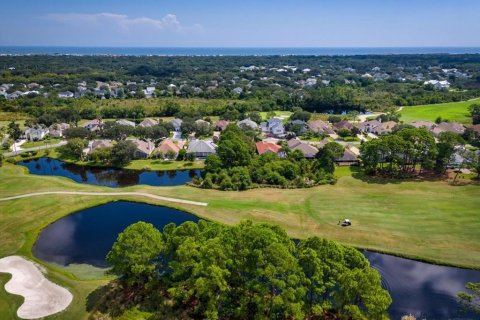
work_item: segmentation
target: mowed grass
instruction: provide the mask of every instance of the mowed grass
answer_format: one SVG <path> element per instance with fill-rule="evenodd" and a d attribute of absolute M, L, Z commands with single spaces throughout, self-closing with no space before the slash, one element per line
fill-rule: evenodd
<path fill-rule="evenodd" d="M 28 141 L 21 145 L 21 148 L 25 149 L 35 147 L 44 147 L 50 145 L 57 144 L 63 140 L 58 138 L 57 138 L 53 138 L 51 139 L 47 139 L 39 141 Z"/>
<path fill-rule="evenodd" d="M 50 195 L 0 202 L 0 257 L 16 254 L 23 255 L 46 266 L 50 279 L 68 288 L 74 295 L 74 303 L 64 312 L 53 318 L 58 319 L 84 319 L 89 316 L 84 303 L 90 293 L 109 279 L 89 279 L 88 269 L 81 267 L 65 268 L 36 260 L 32 255 L 31 249 L 41 229 L 50 223 L 78 210 L 120 199 L 169 206 L 187 211 L 209 220 L 225 224 L 235 224 L 244 219 L 278 224 L 287 230 L 291 237 L 302 238 L 315 235 L 359 247 L 435 262 L 475 268 L 480 268 L 480 185 L 452 186 L 444 181 L 373 181 L 365 177 L 358 168 L 343 167 L 337 170 L 338 181 L 336 185 L 328 185 L 307 189 L 256 189 L 243 192 L 227 192 L 199 189 L 186 186 L 168 187 L 155 187 L 140 185 L 121 189 L 121 191 L 137 191 L 171 197 L 207 202 L 207 208 L 131 196 L 102 196 Z M 75 183 L 65 178 L 30 175 L 22 167 L 6 164 L 0 170 L 0 197 L 34 192 L 67 190 L 72 191 L 120 191 L 116 189 Z M 337 225 L 338 221 L 345 218 L 352 220 L 353 226 L 345 229 Z M 11 297 L 0 292 L 0 306 L 9 305 Z"/>
<path fill-rule="evenodd" d="M 400 112 L 401 116 L 400 120 L 409 123 L 419 120 L 424 120 L 435 121 L 439 116 L 443 119 L 448 119 L 449 121 L 467 124 L 471 124 L 471 119 L 468 110 L 469 106 L 475 103 L 480 103 L 479 99 L 470 101 L 454 102 L 450 103 L 425 105 L 404 107 Z"/>

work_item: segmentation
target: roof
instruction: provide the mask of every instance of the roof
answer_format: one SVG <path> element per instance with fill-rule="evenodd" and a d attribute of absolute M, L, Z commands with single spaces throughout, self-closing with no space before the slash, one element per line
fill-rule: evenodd
<path fill-rule="evenodd" d="M 345 129 L 349 129 L 349 130 L 353 128 L 353 124 L 345 120 L 338 122 L 333 125 L 333 127 L 337 130 Z"/>
<path fill-rule="evenodd" d="M 480 133 L 480 124 L 475 124 L 477 125 L 474 125 L 470 128 L 475 132 Z"/>
<path fill-rule="evenodd" d="M 89 149 L 88 153 L 91 153 L 97 149 L 102 148 L 106 148 L 113 147 L 111 140 L 107 140 L 103 139 L 104 140 L 95 140 L 91 141 L 90 146 L 89 144 Z"/>
<path fill-rule="evenodd" d="M 158 121 L 153 119 L 147 118 L 145 119 L 141 122 L 140 122 L 139 126 L 142 127 L 150 127 L 158 124 Z"/>
<path fill-rule="evenodd" d="M 442 122 L 436 127 L 442 131 L 439 132 L 445 131 L 452 132 L 460 134 L 463 134 L 465 130 L 465 128 L 462 124 L 451 122 Z"/>
<path fill-rule="evenodd" d="M 237 124 L 240 128 L 242 125 L 247 126 L 253 129 L 257 129 L 258 127 L 257 123 L 256 123 L 248 118 L 243 120 L 237 123 Z"/>
<path fill-rule="evenodd" d="M 333 133 L 333 130 L 331 129 L 331 125 L 327 122 L 320 120 L 310 120 L 312 121 L 308 121 L 307 126 L 308 124 L 309 129 L 313 131 L 313 132 L 320 133 L 322 132 L 327 133 Z"/>
<path fill-rule="evenodd" d="M 185 142 L 180 140 L 176 141 L 174 141 L 170 139 L 166 139 L 162 141 L 158 147 L 153 150 L 155 151 L 153 152 L 167 154 L 165 153 L 171 152 L 178 153 L 183 147 L 185 143 Z"/>
<path fill-rule="evenodd" d="M 213 142 L 209 141 L 201 140 L 194 140 L 190 142 L 190 143 L 187 150 L 188 153 L 214 153 L 216 148 L 216 146 Z"/>
<path fill-rule="evenodd" d="M 180 119 L 176 118 L 172 120 L 171 119 L 170 123 L 175 126 L 182 126 L 180 125 L 184 122 Z"/>
<path fill-rule="evenodd" d="M 276 144 L 263 141 L 261 141 L 256 143 L 256 148 L 259 155 L 261 155 L 267 152 L 278 153 L 281 149 L 282 147 Z"/>
<path fill-rule="evenodd" d="M 419 120 L 421 121 L 414 121 L 410 124 L 414 127 L 417 128 L 425 128 L 430 129 L 434 127 L 435 125 L 436 124 L 430 121 L 425 121 Z"/>
<path fill-rule="evenodd" d="M 301 151 L 304 155 L 305 157 L 309 158 L 313 158 L 317 154 L 319 150 L 315 147 L 307 143 L 300 141 L 296 139 L 292 139 L 288 141 L 288 144 L 291 150 L 297 150 Z"/>
<path fill-rule="evenodd" d="M 347 149 L 345 149 L 342 157 L 337 159 L 336 161 L 341 162 L 356 162 L 358 161 L 358 157 L 351 151 Z"/>
<path fill-rule="evenodd" d="M 132 142 L 136 145 L 137 149 L 137 151 L 139 151 L 143 153 L 148 155 L 152 153 L 155 147 L 153 142 L 149 141 L 147 141 L 136 139 L 130 140 Z"/>
<path fill-rule="evenodd" d="M 135 127 L 135 123 L 131 121 L 124 119 L 118 119 L 120 120 L 116 120 L 116 124 L 130 126 Z"/>
<path fill-rule="evenodd" d="M 225 130 L 226 128 L 230 123 L 229 121 L 225 120 L 220 120 L 215 124 L 215 128 L 219 128 L 221 130 Z"/>

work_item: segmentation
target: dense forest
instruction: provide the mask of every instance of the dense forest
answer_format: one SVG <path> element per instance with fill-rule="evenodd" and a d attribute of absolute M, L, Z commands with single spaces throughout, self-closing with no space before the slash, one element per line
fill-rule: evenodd
<path fill-rule="evenodd" d="M 480 55 L 437 55 L 322 56 L 217 56 L 213 57 L 189 56 L 72 56 L 64 55 L 0 56 L 0 84 L 4 85 L 4 95 L 19 93 L 17 98 L 0 100 L 0 111 L 24 112 L 36 117 L 64 108 L 76 109 L 85 118 L 100 116 L 105 118 L 118 117 L 131 117 L 132 113 L 148 116 L 170 116 L 179 112 L 197 112 L 204 116 L 224 113 L 227 108 L 241 109 L 251 111 L 290 110 L 296 107 L 312 112 L 338 113 L 351 111 L 384 110 L 394 106 L 414 105 L 466 100 L 480 95 Z M 449 81 L 449 90 L 438 90 L 424 81 Z M 58 93 L 68 91 L 76 96 L 70 99 L 59 98 Z M 133 102 L 125 104 L 120 102 L 126 98 Z M 144 90 L 151 99 L 145 100 Z"/>
<path fill-rule="evenodd" d="M 144 222 L 138 222 L 126 228 L 118 237 L 106 259 L 112 266 L 109 272 L 121 277 L 98 292 L 100 299 L 95 306 L 90 306 L 91 310 L 102 314 L 121 315 L 121 310 L 134 307 L 154 313 L 151 319 L 374 319 L 387 319 L 386 311 L 392 300 L 387 291 L 382 289 L 379 273 L 369 265 L 368 261 L 357 249 L 314 237 L 294 243 L 280 227 L 267 224 L 254 224 L 248 220 L 231 227 L 204 221 L 187 222 L 179 226 L 168 224 L 161 232 L 152 225 Z"/>

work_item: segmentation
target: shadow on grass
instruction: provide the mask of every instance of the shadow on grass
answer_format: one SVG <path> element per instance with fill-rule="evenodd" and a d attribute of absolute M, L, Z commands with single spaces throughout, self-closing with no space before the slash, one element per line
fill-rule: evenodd
<path fill-rule="evenodd" d="M 351 166 L 352 178 L 371 184 L 384 184 L 382 185 L 391 184 L 400 184 L 404 182 L 427 182 L 446 181 L 448 177 L 446 175 L 433 173 L 434 172 L 424 172 L 421 174 L 415 174 L 401 178 L 392 177 L 377 175 L 370 175 L 366 174 L 363 168 L 356 166 Z"/>
<path fill-rule="evenodd" d="M 86 309 L 90 314 L 89 319 L 104 319 L 106 314 L 110 318 L 118 318 L 125 314 L 125 312 L 135 310 L 142 313 L 146 313 L 150 315 L 142 314 L 142 318 L 150 320 L 165 319 L 176 319 L 185 318 L 182 310 L 175 310 L 171 301 L 166 299 L 163 291 L 159 288 L 139 289 L 133 290 L 127 289 L 121 285 L 120 281 L 114 280 L 104 286 L 97 288 L 89 294 L 86 300 Z"/>

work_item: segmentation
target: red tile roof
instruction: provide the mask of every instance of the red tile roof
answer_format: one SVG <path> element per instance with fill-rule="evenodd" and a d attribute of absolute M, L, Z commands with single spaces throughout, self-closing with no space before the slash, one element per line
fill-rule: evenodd
<path fill-rule="evenodd" d="M 266 152 L 272 152 L 276 154 L 277 153 L 281 150 L 282 147 L 276 144 L 262 141 L 256 143 L 256 147 L 258 154 L 262 155 L 263 154 Z"/>

